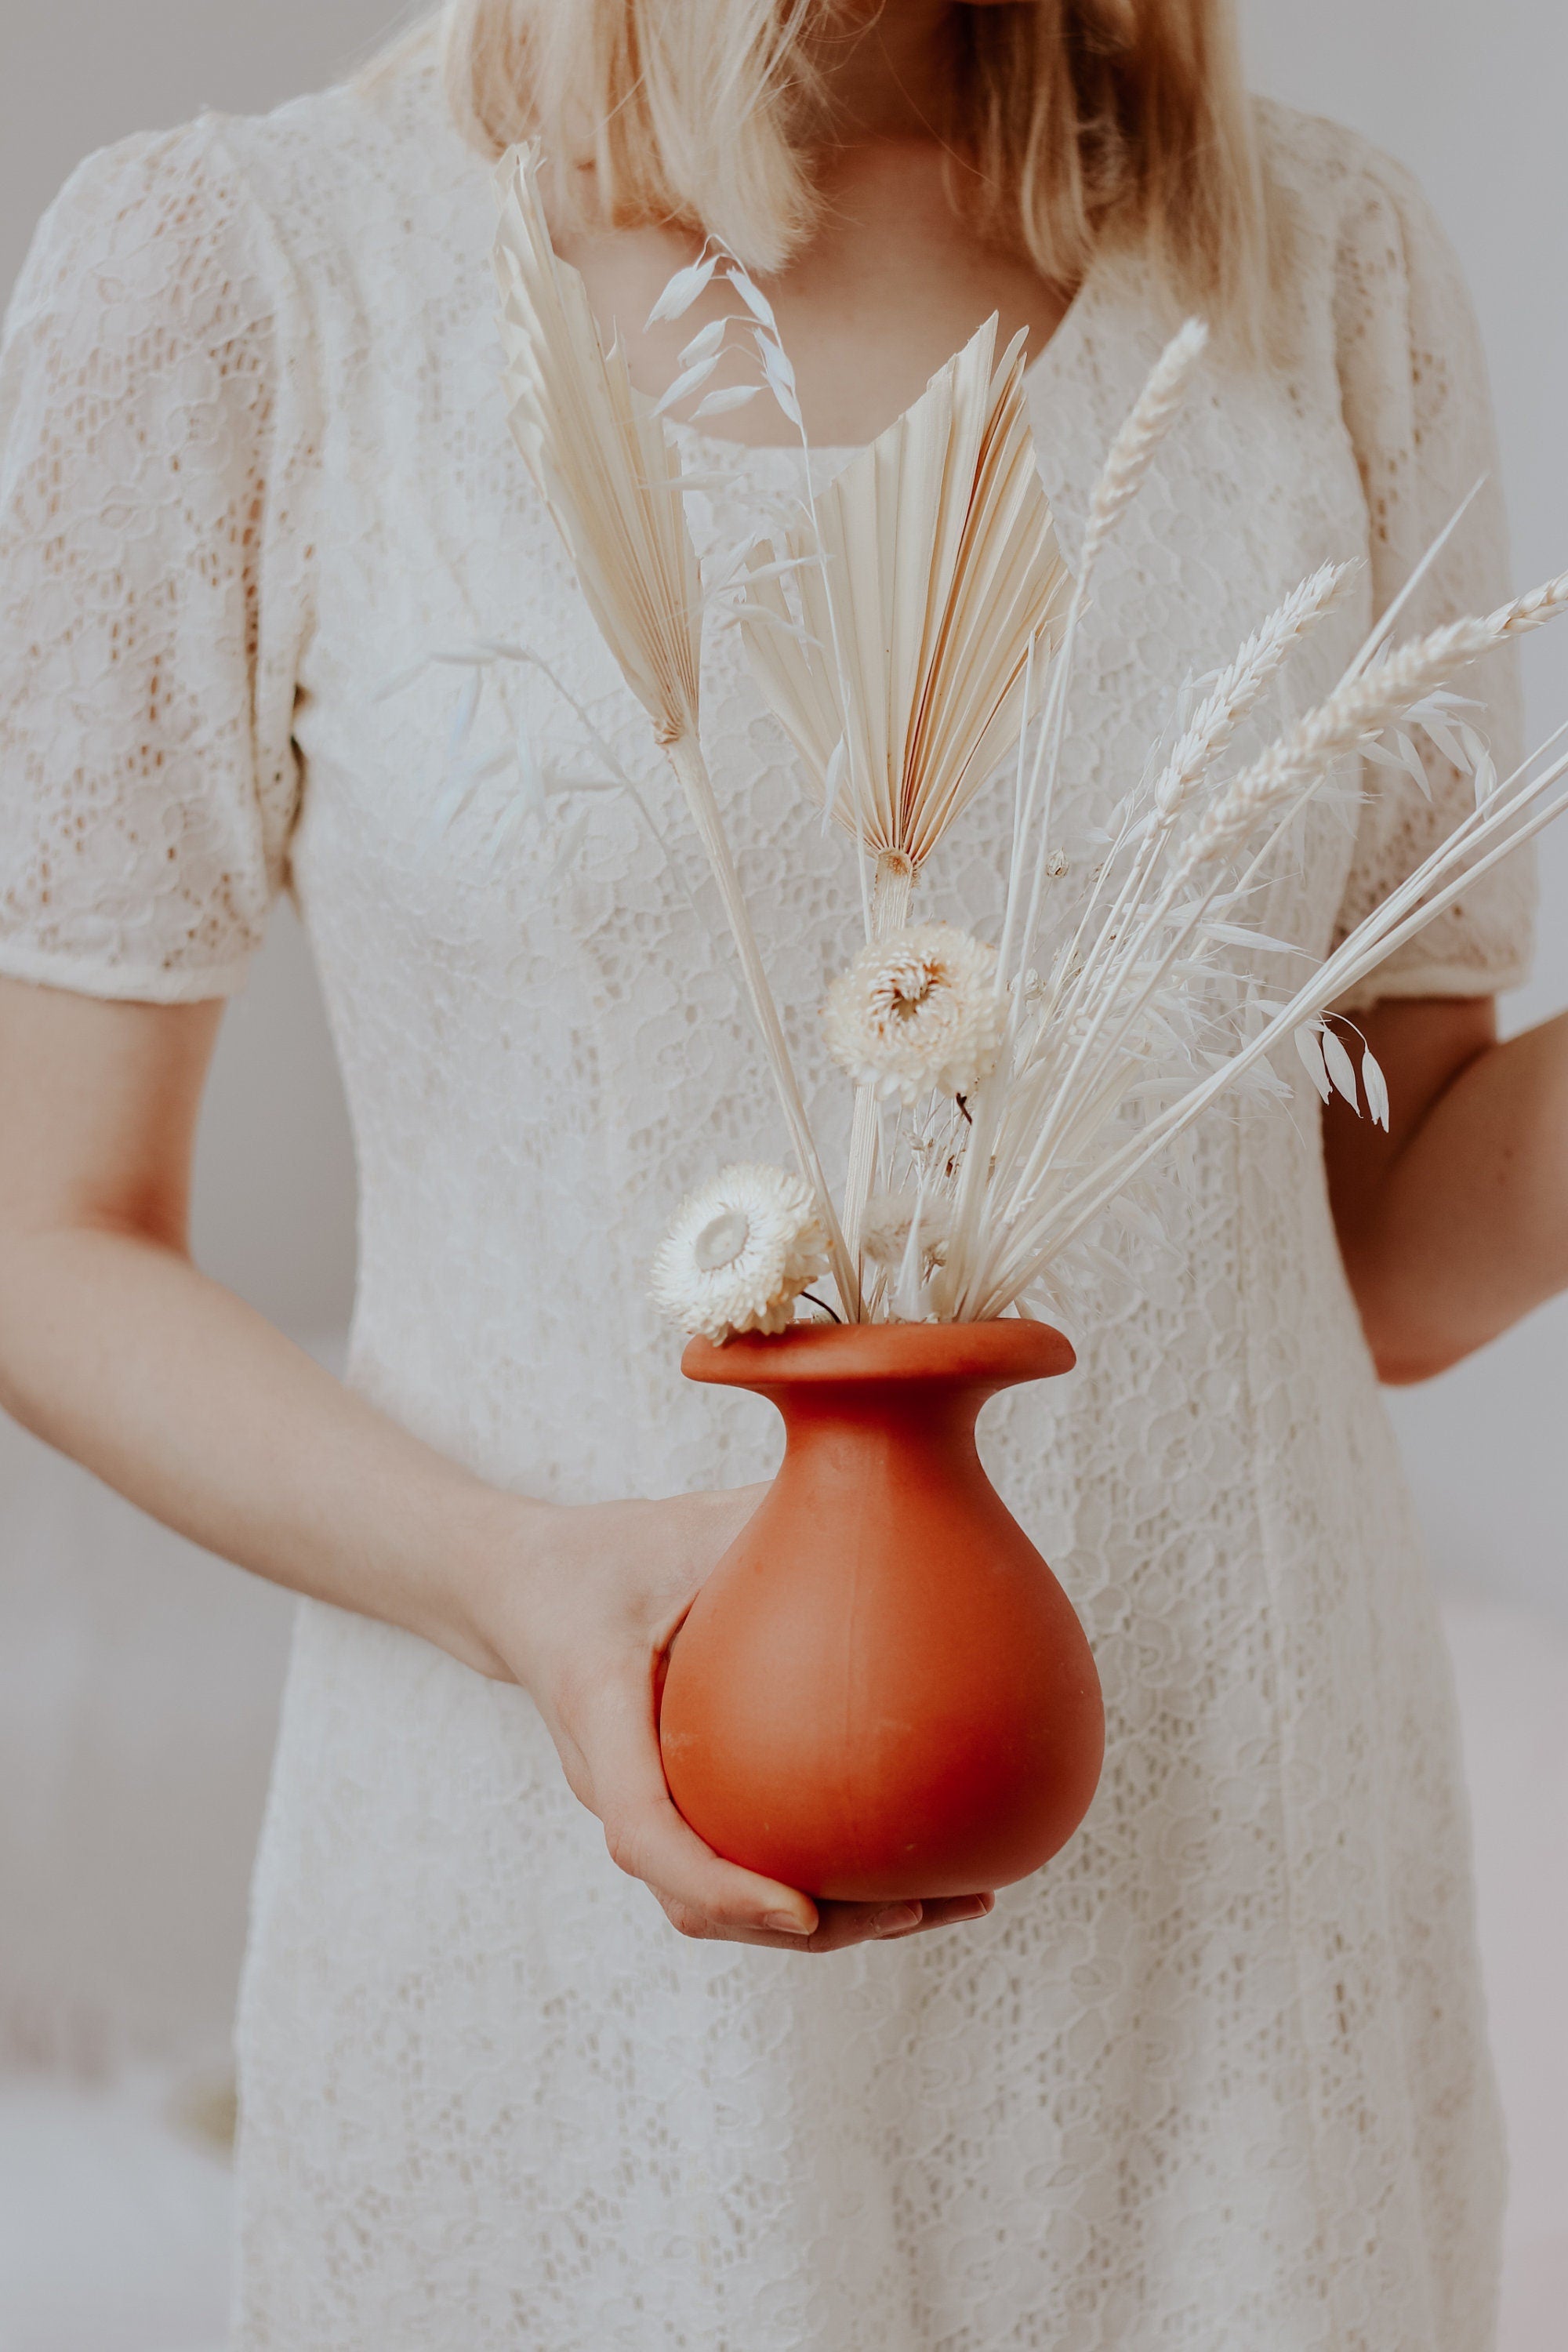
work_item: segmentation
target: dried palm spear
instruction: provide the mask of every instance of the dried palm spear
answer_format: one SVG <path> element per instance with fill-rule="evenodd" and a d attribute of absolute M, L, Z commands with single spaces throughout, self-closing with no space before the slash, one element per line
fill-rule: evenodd
<path fill-rule="evenodd" d="M 763 542 L 751 558 L 742 626 L 754 675 L 800 755 L 807 790 L 879 862 L 879 931 L 901 922 L 911 880 L 943 834 L 1016 742 L 1023 719 L 1026 669 L 1059 642 L 1069 583 L 1035 456 L 1026 401 L 1022 334 L 995 362 L 994 318 L 931 381 L 923 395 L 814 499 L 815 526 L 805 521 L 779 548 Z M 795 625 L 779 566 L 794 574 L 803 627 Z"/>
<path fill-rule="evenodd" d="M 784 1115 L 826 1240 L 836 1279 L 847 1296 L 854 1290 L 853 1274 L 698 736 L 702 584 L 686 520 L 677 452 L 652 404 L 633 388 L 621 346 L 605 353 L 583 280 L 554 254 L 538 186 L 540 148 L 534 142 L 509 151 L 497 174 L 501 210 L 495 249 L 510 427 L 569 551 L 599 629 L 676 770 L 723 903 Z"/>

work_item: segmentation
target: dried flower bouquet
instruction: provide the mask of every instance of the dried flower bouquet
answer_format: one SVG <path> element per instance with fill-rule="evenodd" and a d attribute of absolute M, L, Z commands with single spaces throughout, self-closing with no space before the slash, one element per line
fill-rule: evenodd
<path fill-rule="evenodd" d="M 971 1321 L 1059 1312 L 1075 1256 L 1104 1259 L 1093 1237 L 1114 1216 L 1129 1234 L 1151 1227 L 1144 1173 L 1218 1097 L 1243 1085 L 1284 1091 L 1268 1058 L 1290 1040 L 1316 1085 L 1387 1123 L 1387 1088 L 1369 1051 L 1353 1061 L 1330 1010 L 1390 953 L 1568 804 L 1557 738 L 1501 780 L 1448 683 L 1465 665 L 1568 608 L 1568 574 L 1496 611 L 1394 647 L 1392 632 L 1441 540 L 1329 696 L 1248 764 L 1227 773 L 1226 753 L 1294 649 L 1332 605 L 1349 567 L 1328 566 L 1297 588 L 1210 683 L 1115 813 L 1087 886 L 1068 896 L 1056 808 L 1074 655 L 1100 556 L 1137 493 L 1202 362 L 1206 332 L 1191 321 L 1169 343 L 1110 449 L 1091 499 L 1076 581 L 1068 575 L 1036 465 L 1024 394 L 1022 337 L 997 358 L 992 320 L 938 373 L 919 400 L 774 537 L 740 550 L 720 583 L 705 586 L 685 519 L 686 474 L 660 412 L 703 389 L 737 323 L 715 320 L 688 343 L 677 380 L 657 405 L 633 390 L 622 351 L 604 352 L 580 278 L 553 254 L 539 198 L 537 150 L 519 148 L 503 163 L 497 260 L 512 430 L 562 533 L 605 638 L 674 766 L 720 892 L 799 1169 L 726 1168 L 683 1202 L 654 1266 L 654 1295 L 677 1323 L 710 1339 L 784 1329 L 810 1286 L 830 1275 L 845 1321 Z M 834 1202 L 701 751 L 700 649 L 705 599 L 730 593 L 755 678 L 796 751 L 805 789 L 854 845 L 864 931 L 822 1009 L 826 1046 L 856 1089 L 843 1206 Z M 1262 874 L 1303 811 L 1357 754 L 1422 771 L 1409 730 L 1421 730 L 1475 774 L 1474 812 L 1321 962 L 1248 922 Z M 910 916 L 912 891 L 951 824 L 1006 764 L 1013 795 L 1013 852 L 994 941 Z M 721 272 L 744 307 L 760 380 L 706 393 L 697 417 L 771 395 L 805 441 L 792 370 L 767 299 L 732 257 L 711 244 L 664 289 L 653 317 L 678 318 Z M 1255 977 L 1260 957 L 1304 976 L 1274 991 Z"/>

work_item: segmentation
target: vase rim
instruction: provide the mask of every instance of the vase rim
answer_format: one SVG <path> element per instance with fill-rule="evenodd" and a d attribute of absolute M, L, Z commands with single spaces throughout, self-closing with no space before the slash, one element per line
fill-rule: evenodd
<path fill-rule="evenodd" d="M 684 1375 L 693 1381 L 752 1388 L 806 1384 L 931 1379 L 1002 1385 L 1058 1375 L 1073 1369 L 1077 1353 L 1066 1334 L 1041 1321 L 1013 1318 L 976 1322 L 854 1324 L 797 1323 L 776 1334 L 749 1333 L 733 1336 L 720 1345 L 694 1336 L 681 1357 Z"/>

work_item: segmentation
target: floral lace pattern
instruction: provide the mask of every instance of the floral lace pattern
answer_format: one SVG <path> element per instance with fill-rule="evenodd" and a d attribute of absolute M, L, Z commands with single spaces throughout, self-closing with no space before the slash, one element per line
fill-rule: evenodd
<path fill-rule="evenodd" d="M 1182 1276 L 1086 1320 L 1076 1374 L 988 1409 L 986 1459 L 1085 1616 L 1109 1698 L 1110 1756 L 1085 1832 L 979 1929 L 816 1961 L 678 1940 L 568 1793 L 531 1705 L 390 1628 L 303 1605 L 258 1880 L 242 2021 L 242 2352 L 1486 2352 L 1502 2175 L 1473 1956 L 1467 1847 L 1448 1675 L 1393 1444 L 1338 1263 L 1306 1082 L 1296 1099 L 1211 1117 L 1160 1189 Z M 488 265 L 491 197 L 423 72 L 129 145 L 84 165 L 47 221 L 15 304 L 1 379 L 0 970 L 106 994 L 174 1002 L 232 990 L 286 876 L 311 932 L 352 1104 L 363 1190 L 353 1381 L 401 1420 L 499 1481 L 566 1500 L 740 1480 L 774 1458 L 758 1401 L 686 1390 L 645 1298 L 647 1260 L 679 1194 L 724 1159 L 785 1155 L 677 793 L 594 631 L 503 428 Z M 1405 174 L 1333 126 L 1263 109 L 1268 171 L 1300 290 L 1293 348 L 1272 373 L 1214 363 L 1102 576 L 1073 720 L 1065 845 L 1077 860 L 1187 677 L 1214 667 L 1289 585 L 1326 557 L 1365 550 L 1367 572 L 1287 687 L 1297 702 L 1328 680 L 1489 458 L 1489 427 L 1468 305 L 1442 237 Z M 842 1158 L 848 1092 L 826 1061 L 814 1008 L 855 938 L 855 877 L 797 789 L 731 635 L 716 623 L 707 650 L 705 731 L 825 1142 Z M 1097 457 L 1160 343 L 1163 321 L 1136 268 L 1102 265 L 1029 377 L 1041 464 L 1071 558 Z M 1319 951 L 1458 814 L 1468 786 L 1434 760 L 1431 799 L 1384 769 L 1323 808 L 1279 863 L 1258 920 Z M 1378 976 L 1377 988 L 1480 992 L 1519 979 L 1530 881 L 1516 861 Z M 504 638 L 546 657 L 638 781 L 642 807 L 594 782 L 593 745 L 538 674 L 502 662 L 481 679 L 468 790 L 440 822 L 468 677 L 427 658 Z M 990 922 L 1005 850 L 1005 796 L 981 796 L 922 887 L 921 918 Z M 701 536 L 728 545 L 800 481 L 799 456 L 702 442 Z M 1425 591 L 1420 620 L 1493 602 L 1507 583 L 1500 516 L 1483 496 Z M 529 806 L 496 757 L 528 726 L 545 785 Z M 1501 761 L 1518 721 L 1505 675 L 1489 722 Z"/>

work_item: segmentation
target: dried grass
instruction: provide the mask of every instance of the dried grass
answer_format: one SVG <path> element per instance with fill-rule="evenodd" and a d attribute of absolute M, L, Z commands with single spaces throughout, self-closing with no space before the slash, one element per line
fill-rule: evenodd
<path fill-rule="evenodd" d="M 1358 1099 L 1356 1066 L 1322 1016 L 1339 997 L 1568 804 L 1568 757 L 1540 754 L 1500 784 L 1473 730 L 1456 719 L 1447 681 L 1468 662 L 1568 610 L 1568 574 L 1503 607 L 1389 650 L 1399 599 L 1327 698 L 1233 777 L 1219 772 L 1294 648 L 1331 607 L 1346 568 L 1325 565 L 1258 625 L 1111 820 L 1110 844 L 1071 923 L 1048 919 L 1065 865 L 1052 832 L 1077 643 L 1098 564 L 1172 431 L 1205 357 L 1205 330 L 1190 320 L 1162 354 L 1110 450 L 1091 499 L 1078 580 L 1069 583 L 1033 456 L 1019 338 L 997 360 L 993 320 L 933 379 L 918 402 L 819 495 L 807 487 L 796 527 L 741 552 L 739 619 L 754 675 L 798 753 L 805 790 L 856 843 L 868 934 L 901 927 L 914 881 L 954 821 L 1016 745 L 1014 843 L 995 967 L 1002 1051 L 967 1100 L 930 1096 L 885 1122 L 871 1086 L 858 1089 L 843 1227 L 837 1216 L 700 742 L 700 652 L 705 597 L 682 507 L 689 484 L 658 413 L 631 388 L 623 353 L 603 353 L 581 280 L 553 257 L 538 201 L 534 150 L 507 158 L 498 258 L 512 428 L 566 543 L 600 628 L 673 762 L 723 903 L 769 1064 L 848 1316 L 974 1319 L 1050 1309 L 1071 1254 L 1105 1267 L 1093 1231 L 1110 1213 L 1148 1238 L 1144 1174 L 1218 1097 L 1243 1085 L 1284 1093 L 1268 1058 L 1291 1038 L 1316 1087 Z M 1412 741 L 1381 747 L 1388 728 L 1420 729 L 1477 768 L 1477 808 L 1322 963 L 1249 920 L 1256 884 L 1276 845 L 1343 761 L 1361 754 L 1420 768 Z M 730 254 L 715 247 L 672 278 L 655 314 L 678 317 L 721 268 L 745 304 L 763 382 L 705 394 L 704 406 L 768 392 L 799 428 L 794 375 L 767 299 Z M 729 330 L 708 327 L 692 339 L 663 408 L 702 392 Z M 1366 1053 L 1359 1082 L 1370 1115 L 1387 1120 L 1386 1086 Z M 1282 958 L 1311 968 L 1282 996 L 1257 976 Z M 879 1167 L 886 1181 L 864 1270 L 859 1229 Z M 896 1266 L 887 1235 L 906 1234 Z"/>

